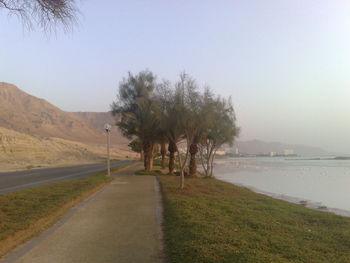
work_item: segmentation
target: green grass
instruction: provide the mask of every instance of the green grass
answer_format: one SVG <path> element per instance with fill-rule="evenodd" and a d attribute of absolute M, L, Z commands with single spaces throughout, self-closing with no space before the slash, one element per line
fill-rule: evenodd
<path fill-rule="evenodd" d="M 312 210 L 299 205 L 277 200 L 228 183 L 213 179 L 186 179 L 186 187 L 183 191 L 178 188 L 178 178 L 169 176 L 159 177 L 162 189 L 164 201 L 164 223 L 166 252 L 168 263 L 182 262 L 201 263 L 258 263 L 262 262 L 291 263 L 350 263 L 350 219 L 329 213 Z"/>
<path fill-rule="evenodd" d="M 27 229 L 31 224 L 32 222 L 49 215 L 55 212 L 64 205 L 79 197 L 83 193 L 103 184 L 107 183 L 113 179 L 101 175 L 97 175 L 65 182 L 56 183 L 30 188 L 16 192 L 0 195 L 0 241 L 5 239 L 19 231 Z"/>
<path fill-rule="evenodd" d="M 127 163 L 126 164 L 115 167 L 110 168 L 110 172 L 112 173 L 124 168 L 132 165 L 139 162 L 140 161 L 131 161 Z M 100 172 L 99 172 L 95 174 L 95 176 L 98 175 L 107 175 L 107 170 L 105 170 Z"/>
<path fill-rule="evenodd" d="M 153 165 L 157 167 L 161 167 L 161 160 L 159 157 L 158 159 L 154 159 L 153 164 Z M 177 156 L 175 159 L 175 168 L 178 169 L 180 168 L 179 163 L 178 165 Z M 169 160 L 170 159 L 166 158 L 164 164 L 165 164 L 165 168 L 168 168 L 169 164 Z"/>
<path fill-rule="evenodd" d="M 113 180 L 113 177 L 106 177 L 106 171 L 102 171 L 92 176 L 65 182 L 54 183 L 26 189 L 15 192 L 0 195 L 0 256 L 32 236 L 39 234 L 43 230 L 50 225 L 69 208 L 78 202 L 83 198 L 104 185 Z M 110 169 L 116 171 L 132 164 L 132 163 Z"/>
<path fill-rule="evenodd" d="M 159 166 L 160 168 L 161 164 L 161 159 L 159 158 L 155 159 L 154 158 L 153 165 L 155 166 Z M 166 158 L 164 163 L 166 168 L 167 166 L 168 168 L 168 164 L 169 162 L 167 158 Z"/>

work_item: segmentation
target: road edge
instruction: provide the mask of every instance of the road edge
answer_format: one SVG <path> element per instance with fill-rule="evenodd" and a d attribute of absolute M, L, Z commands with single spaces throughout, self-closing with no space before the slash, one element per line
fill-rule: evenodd
<path fill-rule="evenodd" d="M 53 213 L 37 220 L 31 223 L 28 228 L 22 230 L 15 233 L 11 236 L 5 239 L 0 241 L 0 263 L 5 263 L 12 262 L 18 258 L 51 233 L 55 231 L 59 227 L 82 206 L 94 198 L 98 194 L 102 192 L 104 188 L 110 184 L 113 180 L 101 184 L 83 193 L 70 202 L 66 203 Z M 118 172 L 135 164 L 135 161 L 130 163 L 114 168 L 114 172 Z M 103 171 L 95 174 L 95 175 L 103 173 L 107 171 Z"/>

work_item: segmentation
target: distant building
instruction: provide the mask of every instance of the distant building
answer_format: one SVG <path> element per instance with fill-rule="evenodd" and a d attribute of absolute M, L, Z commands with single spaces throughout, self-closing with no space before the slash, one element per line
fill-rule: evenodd
<path fill-rule="evenodd" d="M 224 151 L 220 150 L 222 151 L 217 151 L 216 154 L 220 156 L 221 154 L 221 156 L 226 155 L 226 151 Z"/>
<path fill-rule="evenodd" d="M 285 156 L 294 155 L 295 154 L 293 149 L 286 149 L 285 148 L 284 153 Z"/>
<path fill-rule="evenodd" d="M 238 147 L 236 147 L 235 152 L 236 155 L 239 155 L 239 151 Z"/>
<path fill-rule="evenodd" d="M 275 152 L 269 152 L 269 156 L 272 157 L 276 156 L 278 154 Z"/>

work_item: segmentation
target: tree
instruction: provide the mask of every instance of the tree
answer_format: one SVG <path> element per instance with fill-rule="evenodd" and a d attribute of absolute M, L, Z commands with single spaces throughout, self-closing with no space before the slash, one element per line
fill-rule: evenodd
<path fill-rule="evenodd" d="M 165 167 L 165 158 L 167 151 L 166 147 L 167 143 L 168 140 L 167 140 L 166 136 L 161 136 L 161 137 L 160 141 L 161 140 L 160 144 L 161 148 L 160 150 L 161 156 L 161 166 L 163 170 Z"/>
<path fill-rule="evenodd" d="M 140 154 L 140 160 L 143 160 L 143 158 L 142 143 L 139 138 L 136 138 L 132 140 L 128 145 L 131 149 L 133 151 Z"/>
<path fill-rule="evenodd" d="M 7 10 L 11 13 L 19 16 L 22 20 L 28 27 L 32 27 L 33 23 L 37 24 L 45 30 L 58 25 L 59 24 L 63 25 L 65 29 L 67 29 L 76 22 L 76 16 L 78 12 L 75 0 L 0 0 L 0 9 L 3 8 Z"/>
<path fill-rule="evenodd" d="M 214 98 L 210 93 L 205 93 L 205 106 L 206 112 L 204 113 L 206 117 L 206 124 L 205 134 L 201 140 L 199 145 L 202 165 L 204 170 L 207 177 L 212 177 L 214 165 L 213 165 L 217 150 L 224 144 L 232 145 L 235 137 L 239 135 L 239 129 L 235 123 L 236 120 L 234 110 L 230 99 L 219 98 L 221 97 Z"/>
<path fill-rule="evenodd" d="M 180 105 L 181 111 L 181 117 L 180 126 L 183 131 L 186 142 L 186 146 L 185 155 L 183 160 L 181 160 L 181 155 L 179 151 L 178 152 L 179 161 L 181 174 L 181 188 L 185 187 L 184 186 L 184 171 L 189 155 L 191 156 L 190 161 L 192 167 L 196 166 L 196 162 L 195 158 L 196 152 L 196 140 L 198 136 L 199 132 L 201 128 L 201 98 L 196 82 L 190 77 L 185 73 L 181 73 L 179 82 L 176 85 L 176 93 L 179 98 L 178 100 Z"/>
<path fill-rule="evenodd" d="M 194 120 L 196 129 L 193 130 L 194 136 L 192 144 L 190 146 L 190 151 L 189 176 L 192 177 L 196 176 L 197 172 L 197 161 L 196 157 L 199 150 L 199 145 L 203 137 L 206 133 L 209 126 L 210 128 L 211 115 L 212 111 L 211 109 L 213 105 L 212 103 L 213 95 L 209 88 L 207 87 L 197 100 L 196 104 L 198 109 L 195 112 L 195 116 Z"/>
<path fill-rule="evenodd" d="M 153 92 L 156 88 L 158 84 L 155 77 L 151 71 L 142 71 L 137 75 L 129 74 L 127 79 L 123 79 L 119 86 L 119 94 L 116 101 L 111 106 L 113 116 L 119 116 L 120 120 L 116 124 L 119 128 L 124 136 L 131 139 L 135 136 L 142 142 L 142 147 L 144 154 L 144 165 L 146 171 L 151 171 L 153 164 L 153 148 L 159 137 L 160 129 L 158 114 L 159 108 L 158 102 L 154 98 Z"/>
<path fill-rule="evenodd" d="M 165 133 L 169 141 L 169 150 L 170 154 L 169 159 L 169 173 L 172 173 L 174 168 L 174 153 L 177 152 L 179 166 L 180 168 L 180 187 L 184 188 L 184 171 L 188 158 L 189 152 L 189 148 L 193 141 L 198 128 L 198 126 L 199 93 L 197 91 L 197 86 L 194 80 L 185 73 L 180 73 L 180 80 L 175 85 L 174 91 L 167 86 L 161 88 L 159 97 L 161 102 L 161 128 Z M 184 157 L 180 150 L 179 143 L 185 141 L 185 148 Z"/>
<path fill-rule="evenodd" d="M 188 128 L 190 131 L 186 132 L 191 134 L 192 141 L 189 148 L 190 159 L 189 164 L 189 176 L 192 177 L 196 176 L 197 172 L 197 161 L 196 157 L 199 149 L 198 145 L 205 131 L 206 123 L 206 110 L 207 112 L 206 106 L 204 102 L 204 98 L 205 94 L 200 94 L 195 91 L 190 94 L 191 99 L 188 104 L 189 111 L 191 115 L 191 120 L 192 118 L 191 124 Z"/>
<path fill-rule="evenodd" d="M 175 166 L 175 154 L 177 151 L 177 144 L 183 134 L 179 122 L 181 114 L 180 114 L 174 90 L 170 88 L 170 83 L 165 81 L 162 85 L 158 86 L 157 93 L 157 99 L 159 102 L 159 110 L 160 130 L 162 131 L 162 135 L 166 137 L 168 141 L 169 161 L 168 168 L 169 166 L 169 174 L 173 174 Z"/>

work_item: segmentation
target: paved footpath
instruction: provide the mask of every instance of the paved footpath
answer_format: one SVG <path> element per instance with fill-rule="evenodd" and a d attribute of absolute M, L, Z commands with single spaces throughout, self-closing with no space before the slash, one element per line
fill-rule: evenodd
<path fill-rule="evenodd" d="M 151 176 L 133 176 L 134 170 L 141 169 L 138 164 L 115 173 L 116 179 L 90 198 L 70 211 L 67 216 L 41 236 L 25 244 L 0 262 L 37 263 L 107 263 L 111 262 L 124 263 L 157 263 L 163 262 L 162 257 L 161 206 L 160 195 L 156 178 Z"/>

